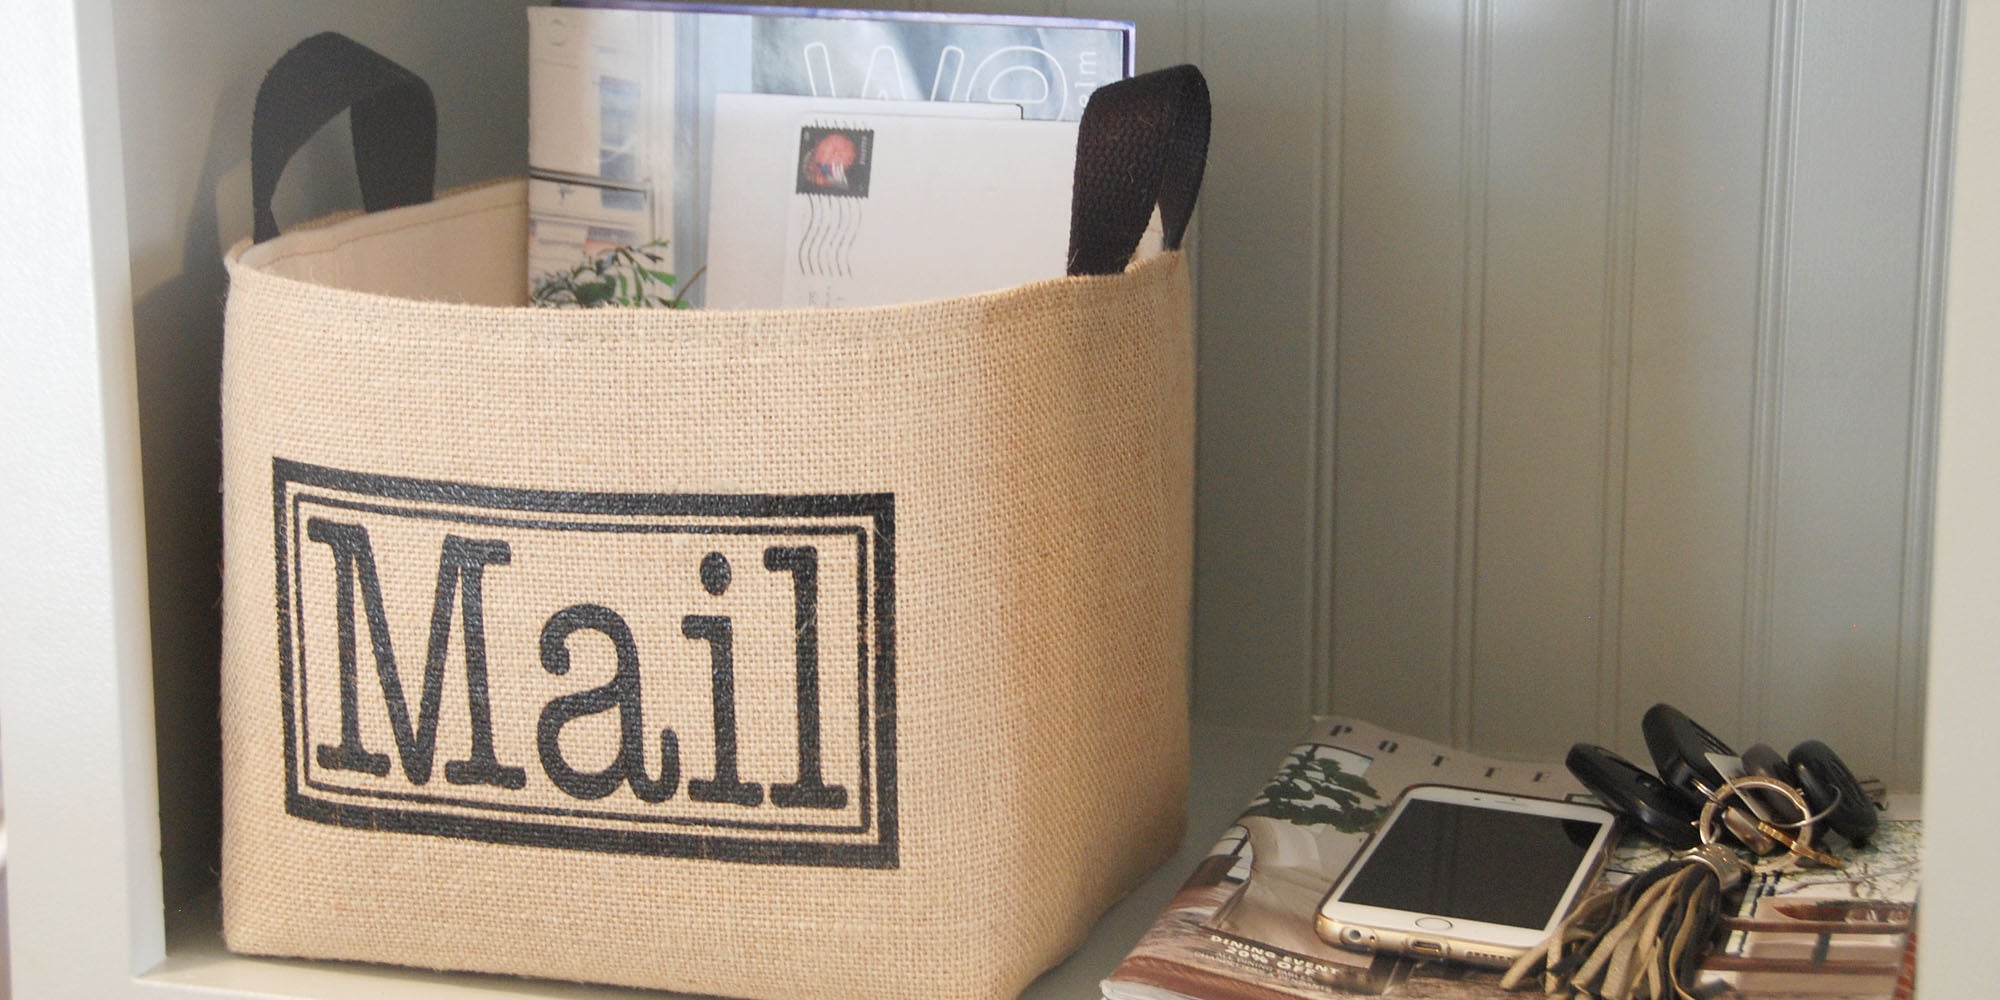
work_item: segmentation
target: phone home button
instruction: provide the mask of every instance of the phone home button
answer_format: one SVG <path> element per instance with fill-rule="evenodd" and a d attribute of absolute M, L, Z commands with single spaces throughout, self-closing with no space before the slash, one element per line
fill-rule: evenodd
<path fill-rule="evenodd" d="M 1428 930 L 1449 930 L 1454 926 L 1450 920 L 1435 916 L 1418 917 L 1414 922 L 1417 927 Z"/>

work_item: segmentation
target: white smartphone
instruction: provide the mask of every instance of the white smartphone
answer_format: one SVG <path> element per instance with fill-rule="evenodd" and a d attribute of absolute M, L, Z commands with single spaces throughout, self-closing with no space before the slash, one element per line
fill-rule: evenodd
<path fill-rule="evenodd" d="M 1338 879 L 1316 912 L 1316 932 L 1327 942 L 1343 948 L 1505 968 L 1553 930 L 1595 878 L 1613 841 L 1616 815 L 1598 806 L 1436 785 L 1411 786 Z"/>

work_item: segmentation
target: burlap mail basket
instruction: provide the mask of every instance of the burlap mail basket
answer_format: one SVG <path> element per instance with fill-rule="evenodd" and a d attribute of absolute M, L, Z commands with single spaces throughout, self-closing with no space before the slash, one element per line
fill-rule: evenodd
<path fill-rule="evenodd" d="M 226 942 L 237 952 L 497 972 L 760 998 L 1011 996 L 1080 942 L 1099 913 L 1172 850 L 1182 829 L 1187 768 L 1185 669 L 1191 553 L 1192 352 L 1187 264 L 1174 249 L 1126 266 L 1156 200 L 1176 247 L 1198 186 L 1209 112 L 1199 74 L 1187 67 L 1100 90 L 1081 131 L 1072 276 L 973 296 L 884 308 L 811 311 L 551 310 L 523 306 L 524 185 L 513 181 L 429 200 L 428 90 L 352 42 L 315 39 L 275 67 L 260 103 L 253 180 L 262 240 L 232 249 L 223 380 L 225 552 L 223 905 Z M 318 125 L 350 104 L 368 213 L 277 234 L 267 206 L 284 160 Z"/>

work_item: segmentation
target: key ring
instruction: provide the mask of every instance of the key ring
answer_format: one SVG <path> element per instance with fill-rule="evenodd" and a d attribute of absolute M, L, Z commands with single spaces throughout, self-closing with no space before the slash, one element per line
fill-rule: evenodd
<path fill-rule="evenodd" d="M 1723 788 L 1717 791 L 1704 790 L 1708 799 L 1701 811 L 1697 828 L 1702 844 L 1718 844 L 1726 830 L 1742 842 L 1754 839 L 1744 834 L 1753 833 L 1786 848 L 1787 856 L 1774 862 L 1761 863 L 1755 867 L 1759 873 L 1789 867 L 1802 857 L 1830 867 L 1841 867 L 1838 859 L 1811 846 L 1820 816 L 1814 814 L 1802 794 L 1786 783 L 1770 778 L 1746 776 L 1725 780 Z M 1743 794 L 1746 789 L 1768 792 L 1779 796 L 1796 809 L 1796 814 L 1806 818 L 1799 823 L 1782 825 L 1797 831 L 1790 834 L 1763 817 L 1753 808 L 1746 808 L 1754 819 L 1727 809 L 1730 798 L 1740 799 L 1748 807 L 1751 800 Z M 1747 824 L 1751 829 L 1744 832 L 1731 824 L 1732 818 L 1738 824 Z"/>

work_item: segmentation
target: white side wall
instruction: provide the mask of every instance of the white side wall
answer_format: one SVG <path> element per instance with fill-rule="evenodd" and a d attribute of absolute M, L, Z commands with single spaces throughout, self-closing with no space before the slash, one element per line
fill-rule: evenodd
<path fill-rule="evenodd" d="M 1984 0 L 1966 6 L 1941 397 L 1925 786 L 1926 876 L 1920 910 L 1919 981 L 1923 997 L 1975 997 L 1993 994 L 1990 929 L 1993 900 L 2000 897 L 2000 866 L 1993 857 L 1994 830 L 2000 829 L 2000 801 L 1990 794 L 1996 706 L 2000 704 L 2000 637 L 1994 620 L 2000 597 L 2000 391 L 2000 214 L 2000 9 L 2000 5 Z"/>

